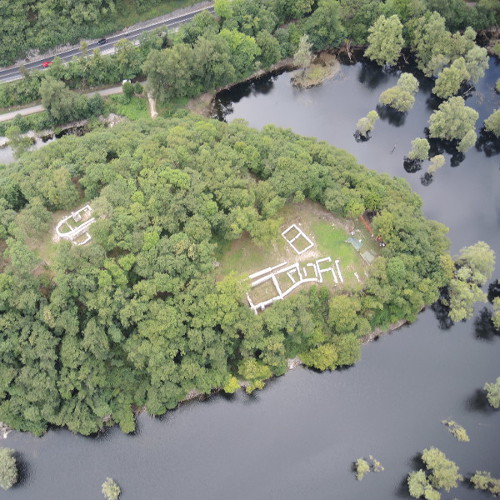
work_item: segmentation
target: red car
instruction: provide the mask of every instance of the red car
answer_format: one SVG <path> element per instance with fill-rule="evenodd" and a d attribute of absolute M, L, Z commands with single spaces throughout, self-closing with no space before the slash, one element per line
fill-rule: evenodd
<path fill-rule="evenodd" d="M 52 61 L 45 61 L 44 63 L 43 61 L 42 67 L 46 68 L 50 66 L 51 64 L 52 66 Z"/>

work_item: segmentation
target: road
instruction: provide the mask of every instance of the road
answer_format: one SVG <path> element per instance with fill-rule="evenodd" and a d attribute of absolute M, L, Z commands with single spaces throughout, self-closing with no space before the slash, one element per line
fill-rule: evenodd
<path fill-rule="evenodd" d="M 14 119 L 16 115 L 20 114 L 24 116 L 44 111 L 46 109 L 41 105 L 37 105 L 29 107 L 20 109 L 10 112 L 4 114 L 0 114 L 0 122 L 2 122 Z M 99 91 L 95 91 L 85 94 L 90 97 L 96 94 L 101 94 L 99 95 L 105 96 L 122 93 L 122 86 L 119 86 L 111 88 L 105 89 Z"/>
<path fill-rule="evenodd" d="M 181 15 L 177 15 L 172 12 L 172 17 L 153 24 L 128 31 L 124 31 L 106 38 L 106 43 L 100 46 L 98 42 L 88 43 L 88 51 L 98 48 L 103 52 L 112 52 L 116 43 L 120 40 L 124 39 L 128 39 L 133 41 L 139 38 L 142 33 L 163 27 L 172 29 L 192 19 L 194 15 L 205 10 L 214 13 L 213 4 Z M 57 56 L 66 62 L 81 54 L 80 48 L 75 48 L 65 51 L 24 64 L 26 69 L 43 69 L 42 63 L 51 61 Z M 19 66 L 12 66 L 12 67 L 0 70 L 0 83 L 5 83 L 23 78 L 19 71 Z"/>

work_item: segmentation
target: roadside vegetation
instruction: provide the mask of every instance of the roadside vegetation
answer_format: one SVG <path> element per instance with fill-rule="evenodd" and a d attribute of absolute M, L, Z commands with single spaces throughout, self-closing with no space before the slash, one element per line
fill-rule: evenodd
<path fill-rule="evenodd" d="M 35 49 L 42 52 L 59 45 L 77 43 L 82 39 L 100 38 L 136 23 L 157 17 L 177 9 L 195 4 L 197 0 L 169 0 L 165 1 L 155 0 L 86 0 L 75 3 L 44 0 L 30 3 L 28 8 L 23 0 L 14 0 L 2 3 L 2 24 L 0 30 L 0 67 L 12 64 L 16 59 L 24 57 L 26 53 Z"/>
<path fill-rule="evenodd" d="M 138 47 L 125 40 L 119 43 L 115 54 L 103 57 L 98 49 L 84 54 L 63 65 L 56 57 L 48 70 L 28 72 L 23 80 L 0 86 L 0 108 L 23 105 L 40 99 L 41 82 L 47 78 L 60 80 L 71 90 L 116 84 L 125 79 L 146 78 L 155 97 L 164 103 L 176 98 L 190 98 L 246 78 L 259 69 L 266 69 L 282 59 L 293 57 L 305 35 L 310 49 L 314 52 L 338 48 L 342 43 L 368 44 L 367 56 L 382 65 L 393 65 L 398 60 L 403 47 L 407 47 L 415 54 L 419 68 L 428 76 L 438 77 L 436 92 L 442 96 L 453 96 L 464 82 L 475 82 L 482 76 L 487 65 L 486 50 L 475 45 L 475 30 L 484 29 L 495 24 L 497 12 L 489 0 L 480 0 L 474 8 L 461 0 L 455 0 L 446 10 L 440 3 L 428 0 L 409 5 L 405 2 L 366 0 L 356 2 L 321 0 L 316 4 L 297 0 L 215 0 L 216 18 L 207 12 L 201 13 L 176 33 L 144 33 Z M 406 109 L 412 99 L 399 89 L 386 96 L 389 102 Z M 325 65 L 314 69 L 314 81 L 325 77 Z M 111 5 L 101 5 L 98 0 L 93 9 L 114 9 Z M 455 30 L 466 30 L 461 35 Z"/>

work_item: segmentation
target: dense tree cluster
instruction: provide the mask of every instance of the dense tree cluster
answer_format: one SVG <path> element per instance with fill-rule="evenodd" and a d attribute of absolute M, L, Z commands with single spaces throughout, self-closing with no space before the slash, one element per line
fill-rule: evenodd
<path fill-rule="evenodd" d="M 256 132 L 237 120 L 229 125 L 188 116 L 173 119 L 131 123 L 94 131 L 83 137 L 66 137 L 0 170 L 0 234 L 2 254 L 0 280 L 0 420 L 15 428 L 42 434 L 51 423 L 85 434 L 96 432 L 104 422 L 118 423 L 126 433 L 134 430 L 134 408 L 145 407 L 153 415 L 174 407 L 193 389 L 209 394 L 215 388 L 237 389 L 239 378 L 247 381 L 247 391 L 264 386 L 264 379 L 286 372 L 288 358 L 299 355 L 311 366 L 330 369 L 354 363 L 360 356 L 359 339 L 376 326 L 384 327 L 399 319 L 414 320 L 422 307 L 435 301 L 454 273 L 443 225 L 423 218 L 420 199 L 404 180 L 366 170 L 352 156 L 325 143 L 270 126 Z M 286 298 L 257 316 L 244 304 L 245 285 L 241 276 L 230 274 L 216 283 L 215 264 L 223 244 L 247 232 L 256 242 L 263 241 L 276 231 L 278 210 L 298 197 L 314 200 L 340 216 L 355 217 L 365 212 L 373 216 L 373 227 L 387 245 L 373 266 L 364 290 L 331 296 L 326 288 L 317 288 Z M 90 200 L 97 220 L 91 228 L 92 243 L 77 248 L 68 242 L 50 243 L 51 212 L 72 209 Z"/>

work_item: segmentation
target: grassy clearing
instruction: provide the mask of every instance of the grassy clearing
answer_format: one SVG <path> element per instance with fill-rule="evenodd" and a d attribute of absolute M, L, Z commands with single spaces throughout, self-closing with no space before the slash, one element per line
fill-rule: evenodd
<path fill-rule="evenodd" d="M 122 116 L 124 116 L 131 120 L 145 119 L 150 118 L 147 98 L 134 96 L 129 99 L 122 94 L 108 96 L 108 106 L 110 111 Z"/>
<path fill-rule="evenodd" d="M 354 248 L 344 241 L 349 237 L 351 232 L 355 233 L 354 237 L 362 240 L 361 252 L 368 250 L 376 256 L 380 254 L 381 249 L 368 233 L 362 224 L 357 221 L 337 218 L 318 204 L 309 202 L 286 206 L 280 213 L 283 223 L 274 240 L 265 248 L 257 246 L 247 233 L 235 241 L 220 247 L 218 275 L 219 279 L 228 273 L 234 271 L 243 277 L 263 269 L 285 262 L 289 265 L 299 262 L 302 270 L 305 266 L 309 277 L 315 276 L 313 270 L 308 264 L 325 257 L 331 257 L 332 263 L 325 262 L 320 265 L 322 269 L 335 266 L 334 261 L 339 259 L 344 282 L 343 287 L 352 289 L 361 286 L 354 274 L 356 272 L 362 282 L 367 278 L 369 267 Z M 313 241 L 314 246 L 299 256 L 279 233 L 291 225 L 295 224 Z M 286 273 L 276 275 L 283 290 L 289 288 L 293 283 Z M 324 285 L 332 289 L 339 289 L 342 285 L 335 285 L 332 273 L 324 273 Z M 305 239 L 299 237 L 294 243 L 300 250 L 308 244 Z M 290 239 L 298 233 L 292 229 L 286 236 Z M 304 284 L 296 289 L 302 291 L 308 284 Z M 265 294 L 258 292 L 257 297 Z"/>
<path fill-rule="evenodd" d="M 176 98 L 178 99 L 173 99 L 166 103 L 161 103 L 157 101 L 157 111 L 159 116 L 167 118 L 171 116 L 177 111 L 186 107 L 187 103 L 191 100 L 188 98 Z"/>

